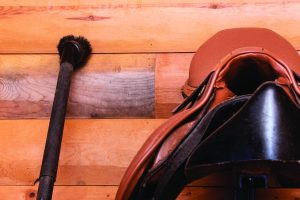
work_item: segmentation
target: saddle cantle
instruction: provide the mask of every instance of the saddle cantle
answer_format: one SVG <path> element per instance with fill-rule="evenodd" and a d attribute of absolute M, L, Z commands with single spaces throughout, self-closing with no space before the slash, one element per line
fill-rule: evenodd
<path fill-rule="evenodd" d="M 198 50 L 192 60 L 189 73 L 189 77 L 184 86 L 182 91 L 186 99 L 173 111 L 174 115 L 154 132 L 143 145 L 129 166 L 121 182 L 116 198 L 117 200 L 152 199 L 175 199 L 186 184 L 213 173 L 232 170 L 237 173 L 240 185 L 250 180 L 258 185 L 268 186 L 267 177 L 274 176 L 280 186 L 287 187 L 300 187 L 300 181 L 300 130 L 300 99 L 299 79 L 300 69 L 300 58 L 295 49 L 283 38 L 271 30 L 259 28 L 238 28 L 221 31 L 204 43 Z"/>

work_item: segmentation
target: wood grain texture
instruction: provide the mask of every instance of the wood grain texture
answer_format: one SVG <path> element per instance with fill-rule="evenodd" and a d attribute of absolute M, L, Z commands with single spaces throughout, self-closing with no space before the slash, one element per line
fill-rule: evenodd
<path fill-rule="evenodd" d="M 135 1 L 111 3 L 107 1 L 99 3 L 95 1 L 88 5 L 74 0 L 67 3 L 53 3 L 54 1 L 33 4 L 33 0 L 26 4 L 22 1 L 15 5 L 7 3 L 0 7 L 0 32 L 5 34 L 0 34 L 0 53 L 55 53 L 58 40 L 66 34 L 84 35 L 90 40 L 95 53 L 128 52 L 194 52 L 198 47 L 202 43 L 215 33 L 223 29 L 237 27 L 263 27 L 272 29 L 287 38 L 295 47 L 300 48 L 300 31 L 299 26 L 300 16 L 299 12 L 300 6 L 300 1 L 263 1 L 255 0 L 252 4 L 247 1 L 228 0 L 223 3 L 219 3 L 215 1 L 179 1 L 162 3 L 158 1 L 143 1 Z"/>
<path fill-rule="evenodd" d="M 56 185 L 118 185 L 124 172 L 139 148 L 148 137 L 164 120 L 136 119 L 106 119 L 100 120 L 91 119 L 87 120 L 67 120 L 65 126 Z M 48 120 L 0 120 L 0 185 L 32 185 L 39 175 L 48 125 Z"/>
<path fill-rule="evenodd" d="M 53 199 L 58 200 L 72 200 L 80 198 L 82 200 L 114 200 L 115 194 L 116 196 L 117 186 L 57 186 L 54 188 Z M 215 188 L 188 187 L 187 187 L 180 193 L 182 194 L 176 199 L 181 200 L 197 200 L 201 199 L 206 200 L 222 200 L 233 199 L 233 191 L 229 189 Z M 1 199 L 10 200 L 12 199 L 17 200 L 35 200 L 37 193 L 37 186 L 0 186 L 0 193 Z M 298 200 L 300 197 L 300 189 L 270 189 L 266 190 L 257 190 L 256 195 L 256 200 L 272 200 L 276 199 L 283 200 Z"/>
<path fill-rule="evenodd" d="M 116 117 L 153 117 L 154 113 L 154 75 L 155 59 L 154 55 L 148 54 L 140 54 L 134 55 L 126 54 L 114 55 L 104 54 L 102 55 L 93 55 L 87 66 L 75 73 L 72 81 L 68 107 L 68 112 L 67 116 L 73 118 L 93 118 Z M 57 55 L 0 55 L 0 118 L 34 118 L 49 117 L 51 110 L 57 78 L 59 63 Z"/>

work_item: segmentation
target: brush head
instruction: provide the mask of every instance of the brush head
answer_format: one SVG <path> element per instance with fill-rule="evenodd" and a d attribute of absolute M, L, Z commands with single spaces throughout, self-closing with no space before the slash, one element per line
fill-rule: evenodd
<path fill-rule="evenodd" d="M 62 62 L 68 61 L 72 63 L 73 64 L 75 69 L 78 68 L 82 67 L 87 61 L 92 51 L 91 45 L 90 44 L 87 39 L 81 36 L 77 37 L 76 37 L 72 35 L 67 35 L 60 39 L 59 43 L 57 47 L 61 61 Z M 65 51 L 70 51 L 66 53 Z M 68 60 L 71 59 L 72 61 Z"/>

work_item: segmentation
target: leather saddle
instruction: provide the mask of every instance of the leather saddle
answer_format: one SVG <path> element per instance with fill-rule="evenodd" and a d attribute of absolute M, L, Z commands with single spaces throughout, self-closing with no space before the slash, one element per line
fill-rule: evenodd
<path fill-rule="evenodd" d="M 300 187 L 300 89 L 299 85 L 300 79 L 300 58 L 295 49 L 286 40 L 276 33 L 270 30 L 261 28 L 237 28 L 220 31 L 204 43 L 195 54 L 191 62 L 188 79 L 183 87 L 182 93 L 186 98 L 173 112 L 173 116 L 156 130 L 143 145 L 129 166 L 122 180 L 116 196 L 116 200 L 155 200 L 162 200 L 175 199 L 186 185 L 211 174 L 228 171 L 235 174 L 237 192 L 236 199 L 248 199 L 250 188 L 265 187 L 270 187 L 271 179 L 280 187 Z"/>

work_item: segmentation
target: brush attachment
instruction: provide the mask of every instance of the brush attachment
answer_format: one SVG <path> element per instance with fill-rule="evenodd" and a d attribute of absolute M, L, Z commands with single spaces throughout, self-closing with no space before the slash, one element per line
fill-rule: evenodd
<path fill-rule="evenodd" d="M 89 58 L 92 51 L 91 45 L 90 44 L 87 39 L 81 36 L 77 37 L 76 37 L 72 35 L 67 35 L 60 39 L 59 43 L 57 47 L 61 61 L 61 63 L 64 62 L 68 62 L 72 63 L 75 69 L 81 67 L 86 63 Z"/>

